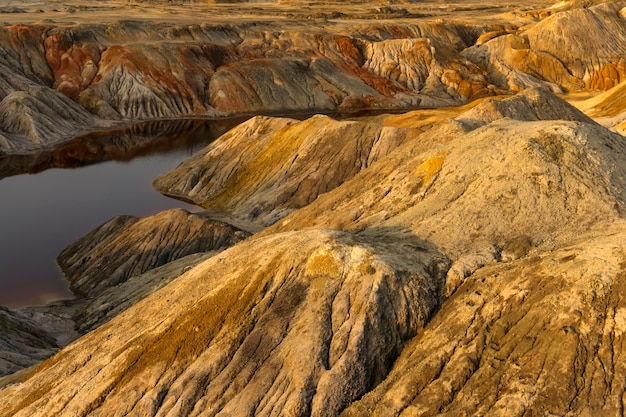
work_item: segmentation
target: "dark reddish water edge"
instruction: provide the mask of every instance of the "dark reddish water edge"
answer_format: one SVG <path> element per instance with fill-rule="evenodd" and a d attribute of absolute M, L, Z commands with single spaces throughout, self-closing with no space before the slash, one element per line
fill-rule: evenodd
<path fill-rule="evenodd" d="M 71 297 L 65 280 L 55 264 L 56 256 L 66 247 L 88 232 L 116 215 L 124 214 L 147 216 L 169 208 L 180 207 L 194 212 L 197 208 L 163 196 L 152 188 L 151 183 L 158 176 L 174 168 L 181 162 L 246 118 L 213 120 L 194 120 L 144 123 L 124 130 L 90 135 L 53 151 L 30 155 L 0 159 L 0 305 L 12 308 L 29 305 L 40 305 L 54 299 Z"/>

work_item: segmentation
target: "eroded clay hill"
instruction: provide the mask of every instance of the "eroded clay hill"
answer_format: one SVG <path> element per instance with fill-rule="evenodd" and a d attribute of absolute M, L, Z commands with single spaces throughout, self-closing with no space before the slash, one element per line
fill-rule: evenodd
<path fill-rule="evenodd" d="M 235 24 L 171 24 L 128 21 L 93 26 L 41 24 L 0 28 L 10 70 L 0 75 L 6 109 L 21 108 L 32 124 L 8 111 L 2 122 L 15 128 L 4 143 L 14 152 L 34 145 L 39 131 L 68 128 L 38 117 L 45 111 L 25 112 L 49 94 L 76 111 L 68 117 L 72 126 L 87 126 L 83 118 L 117 119 L 225 111 L 329 109 L 458 104 L 481 97 L 464 106 L 339 121 L 320 115 L 302 119 L 257 116 L 228 132 L 177 168 L 154 181 L 160 192 L 207 207 L 207 212 L 168 211 L 145 219 L 121 216 L 105 223 L 60 254 L 59 262 L 79 298 L 36 309 L 0 310 L 0 416 L 434 416 L 623 415 L 626 398 L 626 270 L 626 140 L 618 133 L 623 112 L 624 3 L 610 2 L 582 9 L 571 4 L 487 13 L 471 25 L 448 22 L 389 22 L 327 16 L 308 25 L 238 20 Z M 553 93 L 596 88 L 610 90 L 572 106 Z M 226 219 L 258 232 L 252 235 L 215 219 Z M 519 92 L 490 98 L 495 92 Z M 501 25 L 505 16 L 516 24 Z"/>
<path fill-rule="evenodd" d="M 307 205 L 320 195 L 338 186 L 392 151 L 405 141 L 418 135 L 418 130 L 381 126 L 377 124 L 351 121 L 337 121 L 325 116 L 318 115 L 303 121 L 259 116 L 241 124 L 183 163 L 176 170 L 157 179 L 154 184 L 156 189 L 169 196 L 182 199 L 215 211 L 226 212 L 235 217 L 264 226 L 270 225 L 291 212 Z"/>
<path fill-rule="evenodd" d="M 559 91 L 612 88 L 623 80 L 626 30 L 622 2 L 609 2 L 592 7 L 563 10 L 536 3 L 519 10 L 486 5 L 481 13 L 469 14 L 472 6 L 458 7 L 427 4 L 410 6 L 406 14 L 386 13 L 384 7 L 377 9 L 375 18 L 356 19 L 360 9 L 348 7 L 332 19 L 314 14 L 284 12 L 279 22 L 261 7 L 242 9 L 243 17 L 218 18 L 226 10 L 216 5 L 201 12 L 203 23 L 183 8 L 170 10 L 171 15 L 180 15 L 173 24 L 149 11 L 143 20 L 119 20 L 119 10 L 112 14 L 111 19 L 85 24 L 78 22 L 17 24 L 0 27 L 2 82 L 0 86 L 0 152 L 17 154 L 47 147 L 112 121 L 178 117 L 182 115 L 209 116 L 248 113 L 328 112 L 340 110 L 403 109 L 457 105 L 479 98 L 543 85 Z M 86 6 L 74 10 L 80 14 L 91 10 Z M 443 16 L 442 9 L 449 13 L 437 20 L 428 16 Z"/>
<path fill-rule="evenodd" d="M 619 413 L 626 390 L 624 360 L 626 321 L 623 262 L 626 227 L 623 216 L 626 187 L 626 144 L 623 137 L 602 127 L 545 89 L 533 89 L 507 99 L 488 99 L 451 118 L 436 122 L 399 142 L 395 148 L 265 230 L 214 256 L 183 258 L 139 276 L 144 299 L 102 317 L 96 312 L 108 308 L 104 298 L 91 304 L 91 331 L 42 364 L 0 381 L 0 413 L 14 416 L 90 415 L 290 415 L 302 416 L 421 415 L 425 416 L 471 414 L 502 416 L 537 414 L 575 415 Z M 287 143 L 309 134 L 309 129 L 342 125 L 328 118 L 315 117 L 306 121 L 259 118 L 229 133 L 191 160 L 197 165 L 211 151 L 245 129 L 253 138 L 264 132 L 280 146 L 280 129 L 297 129 Z M 423 124 L 418 113 L 359 122 L 364 130 L 401 120 L 405 127 L 414 116 L 416 126 Z M 100 243 L 97 230 L 79 245 L 79 249 Z M 310 150 L 326 157 L 324 141 L 314 141 Z M 272 176 L 266 176 L 262 186 L 272 186 Z M 171 174 L 184 183 L 182 171 Z M 123 227 L 112 235 L 124 236 Z M 295 165 L 290 176 L 299 176 Z M 105 258 L 107 251 L 93 253 Z"/>
<path fill-rule="evenodd" d="M 190 254 L 213 251 L 226 248 L 248 237 L 246 233 L 226 224 L 210 220 L 199 214 L 189 213 L 180 209 L 173 209 L 142 219 L 132 216 L 117 216 L 86 235 L 81 239 L 64 250 L 57 258 L 58 265 L 69 281 L 72 292 L 84 296 L 96 296 L 106 288 L 120 284 L 132 277 Z M 135 236 L 142 236 L 142 240 L 137 240 Z M 91 261 L 98 258 L 98 262 Z"/>
<path fill-rule="evenodd" d="M 108 415 L 280 415 L 286 412 L 296 415 L 335 415 L 383 380 L 405 343 L 421 329 L 442 300 L 446 261 L 429 246 L 415 239 L 392 242 L 378 242 L 335 231 L 299 231 L 247 241 L 206 261 L 65 349 L 58 355 L 34 369 L 25 381 L 3 388 L 0 397 L 12 399 L 0 404 L 0 413 L 13 416 Z"/>

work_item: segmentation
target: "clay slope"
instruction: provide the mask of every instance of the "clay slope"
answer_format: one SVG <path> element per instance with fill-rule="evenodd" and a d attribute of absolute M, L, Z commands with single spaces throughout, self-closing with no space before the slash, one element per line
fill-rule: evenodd
<path fill-rule="evenodd" d="M 20 313 L 0 307 L 0 328 L 2 328 L 2 336 L 0 339 L 0 376 L 9 375 L 21 369 L 35 364 L 49 357 L 59 349 L 57 342 L 54 337 L 37 322 Z"/>
<path fill-rule="evenodd" d="M 626 171 L 623 157 L 626 153 L 623 137 L 593 123 L 584 115 L 580 121 L 522 121 L 507 118 L 498 120 L 470 132 L 462 114 L 459 119 L 433 128 L 414 141 L 403 144 L 388 156 L 334 190 L 278 223 L 266 233 L 312 226 L 357 231 L 375 227 L 407 226 L 417 235 L 433 242 L 445 253 L 454 258 L 473 251 L 481 251 L 494 245 L 503 248 L 512 239 L 525 236 L 535 245 L 550 247 L 558 236 L 565 240 L 584 232 L 601 220 L 618 219 L 624 199 Z M 531 103 L 541 109 L 542 95 L 534 91 L 526 95 L 527 99 L 513 101 Z M 524 115 L 516 111 L 508 116 L 531 120 L 541 113 L 530 107 Z M 473 117 L 491 104 L 487 103 L 476 107 L 467 114 Z M 571 108 L 570 115 L 578 111 Z"/>
<path fill-rule="evenodd" d="M 165 271 L 152 270 L 144 282 L 170 282 L 30 371 L 0 381 L 0 415 L 30 416 L 165 415 L 341 415 L 448 415 L 619 414 L 623 403 L 625 369 L 623 365 L 625 320 L 623 261 L 626 230 L 623 214 L 626 189 L 626 147 L 623 137 L 604 129 L 542 88 L 500 101 L 486 100 L 459 117 L 439 123 L 417 137 L 413 137 L 333 189 L 253 237 L 205 260 L 189 259 L 191 269 L 172 281 L 186 260 Z M 299 133 L 306 135 L 315 123 L 261 118 L 246 124 L 249 135 L 307 126 Z M 559 114 L 541 112 L 546 103 L 570 120 L 543 120 Z M 316 123 L 326 126 L 326 118 L 315 118 Z"/>
<path fill-rule="evenodd" d="M 487 68 L 493 81 L 502 88 L 518 90 L 546 83 L 555 90 L 608 89 L 620 83 L 624 78 L 624 58 L 626 54 L 626 21 L 623 12 L 626 2 L 607 2 L 590 8 L 579 8 L 557 13 L 525 29 L 512 32 L 487 35 L 484 42 L 480 38 L 476 45 L 464 51 L 463 55 L 475 63 Z"/>
<path fill-rule="evenodd" d="M 57 144 L 78 136 L 96 128 L 98 124 L 98 119 L 74 102 L 58 92 L 35 83 L 10 67 L 0 60 L 0 153 L 22 153 L 38 149 L 48 149 Z"/>
<path fill-rule="evenodd" d="M 130 216 L 119 216 L 107 222 L 64 250 L 59 256 L 58 263 L 69 279 L 71 288 L 77 295 L 76 299 L 53 302 L 43 306 L 25 307 L 18 310 L 0 310 L 0 327 L 3 336 L 0 341 L 0 376 L 7 375 L 40 362 L 83 334 L 100 326 L 147 296 L 179 277 L 194 266 L 246 238 L 249 234 L 229 225 L 208 219 L 203 216 L 175 209 L 142 219 Z"/>
<path fill-rule="evenodd" d="M 293 415 L 335 415 L 382 380 L 406 342 L 417 333 L 441 301 L 447 261 L 422 241 L 411 239 L 389 242 L 361 239 L 345 233 L 313 230 L 281 234 L 244 242 L 204 262 L 170 284 L 69 346 L 61 353 L 35 369 L 29 377 L 0 391 L 0 407 L 0 414 L 17 416 L 178 415 L 279 415 L 288 412 Z"/>
<path fill-rule="evenodd" d="M 140 218 L 132 216 L 118 216 L 100 226 L 64 250 L 57 258 L 57 263 L 69 281 L 71 290 L 82 297 L 99 295 L 105 289 L 122 283 L 132 277 L 190 254 L 222 249 L 246 238 L 248 234 L 226 224 L 210 220 L 199 214 L 190 213 L 181 209 L 172 209 L 147 218 Z"/>
<path fill-rule="evenodd" d="M 372 392 L 351 406 L 342 416 L 449 416 L 470 415 L 503 416 L 552 415 L 566 416 L 605 415 L 621 415 L 626 391 L 626 302 L 624 295 L 626 280 L 623 261 L 626 236 L 623 222 L 598 230 L 599 236 L 585 236 L 562 249 L 509 263 L 486 267 L 471 276 L 443 306 L 428 327 L 407 346 L 387 379 Z"/>
<path fill-rule="evenodd" d="M 574 104 L 583 111 L 591 116 L 601 124 L 606 127 L 610 128 L 622 134 L 626 133 L 626 110 L 625 112 L 626 104 L 625 94 L 626 86 L 626 80 L 612 88 L 589 99 L 579 102 Z"/>
<path fill-rule="evenodd" d="M 336 187 L 390 152 L 408 139 L 417 136 L 417 130 L 386 127 L 375 124 L 346 121 L 337 121 L 325 116 L 318 115 L 301 122 L 291 119 L 256 117 L 238 126 L 180 165 L 177 169 L 158 178 L 154 183 L 155 188 L 166 195 L 185 200 L 212 210 L 228 213 L 245 221 L 252 221 L 263 226 L 274 223 L 291 212 L 307 205 L 320 195 Z"/>

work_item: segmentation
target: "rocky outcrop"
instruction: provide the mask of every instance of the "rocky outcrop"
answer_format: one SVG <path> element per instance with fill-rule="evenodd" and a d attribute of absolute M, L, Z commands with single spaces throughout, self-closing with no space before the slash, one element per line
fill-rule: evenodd
<path fill-rule="evenodd" d="M 420 331 L 441 300 L 446 260 L 424 243 L 414 239 L 386 243 L 357 238 L 349 234 L 330 231 L 298 231 L 244 242 L 200 264 L 167 286 L 82 338 L 33 371 L 29 378 L 5 387 L 0 393 L 0 398 L 14 398 L 0 403 L 0 413 L 4 415 L 52 416 L 70 413 L 76 416 L 121 414 L 148 415 L 164 414 L 195 415 L 200 413 L 246 415 L 272 415 L 288 411 L 294 415 L 335 415 L 382 380 L 407 340 Z M 36 386 L 38 396 L 27 395 Z"/>
<path fill-rule="evenodd" d="M 338 186 L 389 153 L 405 141 L 419 133 L 415 130 L 381 126 L 377 124 L 346 121 L 337 121 L 325 116 L 315 116 L 304 121 L 263 117 L 256 117 L 235 128 L 183 163 L 173 171 L 155 180 L 154 187 L 166 195 L 185 200 L 212 210 L 229 213 L 245 221 L 252 221 L 264 226 L 271 224 L 313 201 L 320 195 Z"/>
<path fill-rule="evenodd" d="M 147 218 L 140 218 L 132 216 L 118 216 L 105 223 L 65 249 L 57 258 L 57 263 L 69 281 L 71 290 L 79 296 L 96 296 L 107 288 L 124 282 L 132 277 L 190 254 L 223 249 L 247 237 L 246 233 L 228 225 L 210 220 L 200 214 L 189 213 L 181 209 L 172 209 Z"/>

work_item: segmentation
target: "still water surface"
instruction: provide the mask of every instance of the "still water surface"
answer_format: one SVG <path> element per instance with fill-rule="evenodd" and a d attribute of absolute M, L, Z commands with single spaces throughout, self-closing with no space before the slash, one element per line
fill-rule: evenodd
<path fill-rule="evenodd" d="M 141 129 L 139 141 L 136 133 L 130 138 L 137 142 L 150 143 L 149 146 L 129 148 L 128 143 L 134 142 L 126 135 L 114 134 L 100 135 L 78 145 L 36 158 L 39 162 L 17 160 L 5 165 L 25 167 L 42 172 L 34 174 L 21 174 L 12 172 L 0 180 L 0 305 L 14 307 L 44 303 L 52 299 L 70 297 L 66 282 L 56 267 L 55 258 L 64 248 L 88 232 L 116 215 L 124 214 L 147 216 L 169 208 L 181 207 L 194 212 L 197 208 L 163 196 L 152 188 L 151 183 L 158 176 L 174 168 L 185 159 L 209 143 L 242 119 L 216 122 L 206 121 L 190 122 L 182 127 L 176 126 L 164 136 L 162 127 L 145 126 Z M 70 169 L 48 168 L 52 166 L 77 166 L 85 164 L 91 165 Z M 98 158 L 112 160 L 98 163 Z M 150 135 L 155 136 L 154 141 L 150 141 Z"/>

